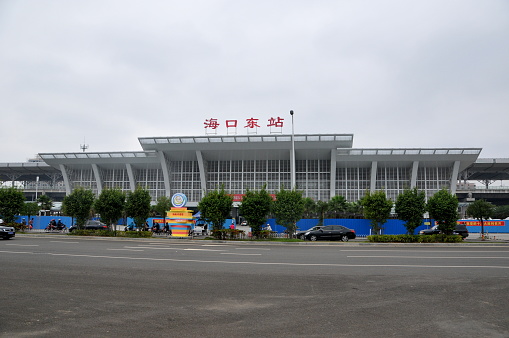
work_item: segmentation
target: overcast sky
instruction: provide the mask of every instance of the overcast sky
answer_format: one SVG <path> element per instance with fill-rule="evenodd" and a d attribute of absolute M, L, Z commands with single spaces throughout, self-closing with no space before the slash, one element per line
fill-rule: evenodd
<path fill-rule="evenodd" d="M 205 136 L 204 121 L 213 118 L 219 123 L 217 135 L 226 134 L 225 120 L 238 120 L 237 135 L 245 135 L 250 128 L 243 128 L 249 118 L 258 118 L 258 135 L 272 132 L 267 125 L 270 118 L 285 118 L 282 133 L 291 134 L 290 110 L 294 110 L 295 133 L 354 133 L 354 148 L 438 148 L 469 147 L 483 148 L 481 157 L 509 158 L 509 0 L 345 1 L 290 0 L 226 1 L 136 1 L 0 0 L 0 162 L 23 162 L 40 152 L 79 152 L 81 143 L 89 144 L 88 152 L 142 150 L 137 137 L 162 136 Z"/>

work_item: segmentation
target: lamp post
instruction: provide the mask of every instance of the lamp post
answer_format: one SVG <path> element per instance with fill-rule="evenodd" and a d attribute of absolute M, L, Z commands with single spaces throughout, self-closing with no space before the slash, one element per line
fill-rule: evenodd
<path fill-rule="evenodd" d="M 296 189 L 296 170 L 295 151 L 294 132 L 294 121 L 293 117 L 294 113 L 293 110 L 290 110 L 291 119 L 292 123 L 292 144 L 291 163 L 291 189 Z"/>
<path fill-rule="evenodd" d="M 36 178 L 36 185 L 35 198 L 36 203 L 37 201 L 38 189 L 39 177 L 38 175 Z"/>

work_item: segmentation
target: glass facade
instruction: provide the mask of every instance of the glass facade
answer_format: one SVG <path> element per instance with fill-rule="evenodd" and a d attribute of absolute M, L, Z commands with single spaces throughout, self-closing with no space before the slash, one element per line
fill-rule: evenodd
<path fill-rule="evenodd" d="M 427 198 L 432 196 L 436 192 L 444 188 L 449 189 L 451 183 L 452 171 L 452 167 L 427 166 L 425 167 L 421 167 L 418 169 L 416 186 L 420 190 L 425 191 Z"/>
<path fill-rule="evenodd" d="M 397 196 L 405 190 L 403 189 L 409 189 L 411 186 L 411 175 L 412 167 L 403 165 L 398 163 L 379 163 L 378 166 L 376 179 L 375 190 L 385 190 L 387 198 L 395 201 Z"/>
<path fill-rule="evenodd" d="M 197 161 L 171 161 L 169 165 L 170 171 L 170 185 L 172 193 L 180 192 L 184 194 L 192 201 L 200 201 L 202 194 L 200 179 L 199 166 Z"/>
<path fill-rule="evenodd" d="M 336 166 L 336 181 L 335 185 L 336 189 L 336 195 L 344 196 L 348 202 L 354 202 L 360 200 L 365 194 L 366 190 L 370 190 L 370 185 L 371 167 L 360 166 L 360 163 L 349 163 L 349 167 L 344 164 Z"/>
<path fill-rule="evenodd" d="M 70 180 L 73 191 L 75 188 L 82 187 L 86 189 L 90 189 L 94 194 L 98 194 L 97 182 L 93 173 L 92 168 L 83 168 L 79 169 L 68 169 L 69 180 Z"/>
<path fill-rule="evenodd" d="M 105 169 L 101 171 L 103 186 L 103 188 L 112 189 L 119 189 L 123 191 L 129 191 L 130 189 L 128 174 L 126 169 Z"/>
<path fill-rule="evenodd" d="M 236 160 L 204 161 L 206 187 L 208 191 L 222 187 L 230 194 L 244 194 L 247 189 L 258 190 L 265 185 L 268 193 L 276 193 L 282 186 L 290 190 L 290 160 Z M 303 196 L 316 200 L 329 201 L 331 194 L 331 160 L 309 159 L 296 161 L 296 181 L 297 189 L 303 191 Z M 337 162 L 335 171 L 334 194 L 343 196 L 350 202 L 359 201 L 371 187 L 371 174 L 372 162 Z M 198 202 L 203 194 L 198 161 L 182 161 L 168 161 L 169 190 L 172 194 L 178 192 L 184 193 L 190 201 Z M 375 190 L 384 190 L 389 198 L 394 201 L 403 190 L 411 187 L 412 173 L 412 162 L 401 163 L 397 162 L 377 162 L 376 169 Z M 416 187 L 429 197 L 442 188 L 451 189 L 452 163 L 448 166 L 427 163 L 417 167 Z M 162 168 L 145 167 L 133 169 L 135 184 L 148 190 L 154 202 L 166 193 Z M 127 168 L 104 169 L 97 165 L 103 189 L 116 188 L 126 191 L 132 191 Z M 97 182 L 92 167 L 66 169 L 73 189 L 79 187 L 89 189 L 98 194 Z"/>
<path fill-rule="evenodd" d="M 233 160 L 229 161 L 208 161 L 206 164 L 207 170 L 207 189 L 212 190 L 224 186 L 225 190 L 232 194 L 244 194 L 247 189 L 252 190 L 259 190 L 265 185 L 267 191 L 272 192 L 279 189 L 282 185 L 288 189 L 290 186 L 290 164 L 288 160 Z"/>
<path fill-rule="evenodd" d="M 326 201 L 330 199 L 330 195 L 331 169 L 330 160 L 296 160 L 296 181 L 297 189 L 304 191 L 304 197 L 309 197 L 315 200 L 319 200 Z"/>
<path fill-rule="evenodd" d="M 134 173 L 136 184 L 141 187 L 148 190 L 151 196 L 153 201 L 157 201 L 158 198 L 166 195 L 163 176 L 162 169 L 158 168 L 158 169 L 147 168 L 145 169 L 138 169 L 134 170 Z"/>

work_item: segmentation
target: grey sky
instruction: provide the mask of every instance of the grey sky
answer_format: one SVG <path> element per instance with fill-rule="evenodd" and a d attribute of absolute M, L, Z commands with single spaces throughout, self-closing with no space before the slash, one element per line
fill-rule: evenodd
<path fill-rule="evenodd" d="M 217 134 L 226 134 L 225 119 L 237 119 L 241 123 L 251 117 L 260 119 L 258 134 L 268 134 L 267 120 L 272 117 L 285 117 L 284 133 L 291 133 L 289 109 L 295 110 L 295 133 L 354 133 L 354 148 L 423 147 L 483 147 L 482 157 L 509 157 L 509 0 L 410 1 L 132 1 L 0 0 L 0 106 L 2 128 L 0 134 L 0 162 L 22 162 L 40 152 L 78 152 L 85 137 L 90 151 L 142 150 L 136 138 L 150 136 L 205 135 L 204 120 L 215 117 L 221 125 Z M 246 134 L 247 129 L 240 125 L 236 134 Z"/>

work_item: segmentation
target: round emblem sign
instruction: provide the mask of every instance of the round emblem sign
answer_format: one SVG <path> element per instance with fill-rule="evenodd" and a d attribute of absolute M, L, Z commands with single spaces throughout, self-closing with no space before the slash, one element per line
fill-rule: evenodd
<path fill-rule="evenodd" d="M 177 193 L 173 195 L 171 201 L 173 206 L 176 207 L 183 207 L 185 206 L 187 202 L 187 198 L 185 194 L 181 193 Z"/>

